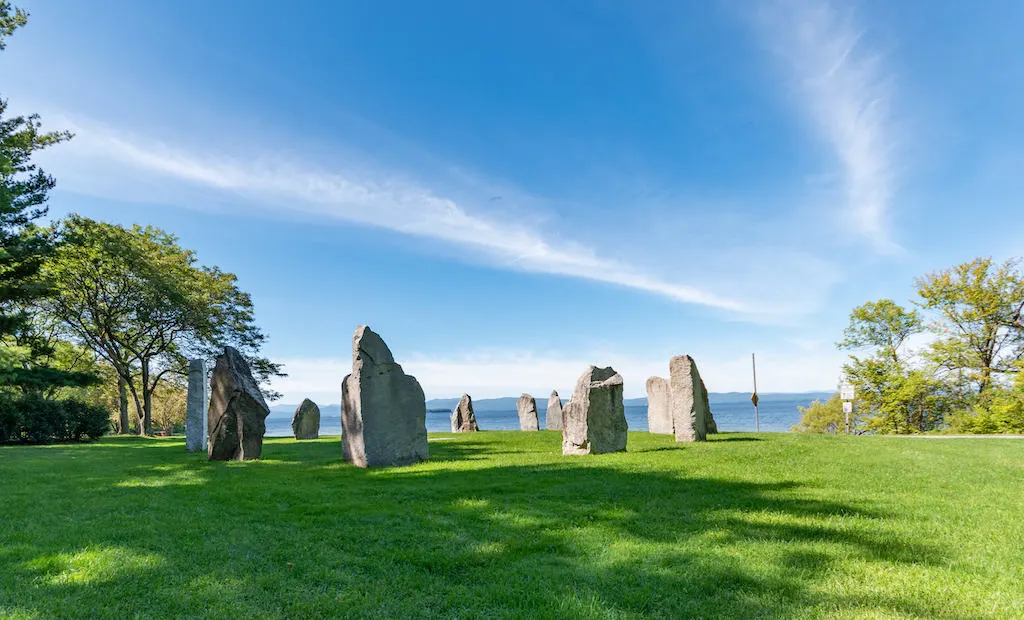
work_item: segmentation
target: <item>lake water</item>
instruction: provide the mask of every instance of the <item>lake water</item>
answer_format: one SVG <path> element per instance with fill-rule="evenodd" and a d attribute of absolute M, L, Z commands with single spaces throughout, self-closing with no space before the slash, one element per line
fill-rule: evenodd
<path fill-rule="evenodd" d="M 766 394 L 759 397 L 760 431 L 775 432 L 786 432 L 800 420 L 799 406 L 806 406 L 816 399 L 825 400 L 830 395 L 821 393 L 801 393 L 797 394 Z M 755 430 L 754 409 L 747 394 L 710 394 L 709 400 L 719 431 L 746 431 L 751 432 Z M 519 430 L 518 413 L 513 409 L 500 410 L 475 410 L 476 417 L 480 430 Z M 267 419 L 267 436 L 292 436 L 290 412 L 274 411 Z M 341 425 L 338 405 L 326 405 L 321 412 L 321 435 L 341 435 Z M 624 407 L 629 430 L 648 431 L 646 405 L 628 404 Z M 428 411 L 426 422 L 428 432 L 450 432 L 449 411 Z M 546 403 L 538 402 L 540 424 L 544 426 Z"/>

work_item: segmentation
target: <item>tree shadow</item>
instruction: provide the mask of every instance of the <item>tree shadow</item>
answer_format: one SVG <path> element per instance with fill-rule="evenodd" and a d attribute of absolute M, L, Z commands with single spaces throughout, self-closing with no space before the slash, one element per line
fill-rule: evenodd
<path fill-rule="evenodd" d="M 34 483 L 45 487 L 11 497 L 12 517 L 0 529 L 10 543 L 0 548 L 0 613 L 24 611 L 41 615 L 454 617 L 791 616 L 836 607 L 935 617 L 942 613 L 910 596 L 834 595 L 821 588 L 840 559 L 889 566 L 942 565 L 942 552 L 916 544 L 893 546 L 884 511 L 818 499 L 797 481 L 754 482 L 645 469 L 619 454 L 543 461 L 549 445 L 523 438 L 522 464 L 495 464 L 506 452 L 503 441 L 477 437 L 431 443 L 431 462 L 404 469 L 361 470 L 341 462 L 337 441 L 268 442 L 261 462 L 209 463 L 195 455 L 170 454 L 159 444 L 125 458 L 121 445 L 97 445 L 74 455 L 89 466 L 68 470 L 53 462 L 36 465 L 46 473 Z"/>

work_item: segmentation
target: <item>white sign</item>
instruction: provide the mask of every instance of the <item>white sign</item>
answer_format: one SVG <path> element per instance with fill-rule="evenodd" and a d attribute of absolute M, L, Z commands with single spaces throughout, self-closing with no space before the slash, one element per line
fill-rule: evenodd
<path fill-rule="evenodd" d="M 853 385 L 848 384 L 844 384 L 840 386 L 840 391 L 841 399 L 845 401 L 849 401 L 854 400 L 855 396 L 855 390 Z"/>
<path fill-rule="evenodd" d="M 845 401 L 842 403 L 843 407 L 843 413 L 848 414 L 853 412 L 853 403 L 848 401 Z"/>

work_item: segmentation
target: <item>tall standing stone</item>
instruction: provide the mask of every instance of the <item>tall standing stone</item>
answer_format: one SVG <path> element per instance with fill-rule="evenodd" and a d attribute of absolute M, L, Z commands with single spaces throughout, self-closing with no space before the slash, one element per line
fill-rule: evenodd
<path fill-rule="evenodd" d="M 294 414 L 291 424 L 295 438 L 299 440 L 318 439 L 319 435 L 320 421 L 320 411 L 318 406 L 307 397 L 297 408 Z"/>
<path fill-rule="evenodd" d="M 468 394 L 463 394 L 459 402 L 452 412 L 450 420 L 452 432 L 474 432 L 479 430 L 476 421 L 471 398 Z"/>
<path fill-rule="evenodd" d="M 537 408 L 535 399 L 531 395 L 523 393 L 517 402 L 517 408 L 521 429 L 524 431 L 535 431 L 539 430 L 539 421 Z"/>
<path fill-rule="evenodd" d="M 668 380 L 660 377 L 649 377 L 646 382 L 646 386 L 648 405 L 648 424 L 650 433 L 665 434 L 673 434 L 673 425 L 670 407 L 670 392 Z"/>
<path fill-rule="evenodd" d="M 563 410 L 561 401 L 558 392 L 553 390 L 549 399 L 546 412 L 546 428 L 549 430 L 563 430 Z"/>
<path fill-rule="evenodd" d="M 590 366 L 577 382 L 571 399 L 563 411 L 564 428 L 562 449 L 564 455 L 597 454 L 626 451 L 628 425 L 625 416 L 623 398 L 623 379 L 612 367 L 600 368 Z"/>
<path fill-rule="evenodd" d="M 718 431 L 716 422 L 709 407 L 708 409 L 707 422 L 707 434 L 716 434 L 720 431 Z"/>
<path fill-rule="evenodd" d="M 266 418 L 269 414 L 269 409 L 245 359 L 235 348 L 228 346 L 217 359 L 211 380 L 211 398 L 208 413 L 209 439 L 208 452 L 210 460 L 244 460 L 260 458 Z"/>
<path fill-rule="evenodd" d="M 670 405 L 676 441 L 689 442 L 706 440 L 710 410 L 707 391 L 693 359 L 687 355 L 671 357 L 670 364 Z"/>
<path fill-rule="evenodd" d="M 415 377 L 405 374 L 382 339 L 366 325 L 356 328 L 352 344 L 353 372 L 345 378 L 342 385 L 343 458 L 359 467 L 371 467 L 408 465 L 428 458 L 425 399 L 423 390 Z"/>
<path fill-rule="evenodd" d="M 186 437 L 186 451 L 191 452 L 205 451 L 207 447 L 207 422 L 208 386 L 205 359 L 194 359 L 189 361 L 185 431 Z"/>

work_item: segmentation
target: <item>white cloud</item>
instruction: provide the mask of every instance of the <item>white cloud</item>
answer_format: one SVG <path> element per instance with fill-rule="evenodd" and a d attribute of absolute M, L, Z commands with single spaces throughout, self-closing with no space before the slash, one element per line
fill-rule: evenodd
<path fill-rule="evenodd" d="M 545 397 L 555 388 L 567 399 L 577 379 L 589 364 L 611 365 L 624 377 L 625 398 L 645 396 L 645 381 L 650 376 L 667 376 L 668 360 L 602 353 L 586 357 L 576 354 L 561 356 L 548 355 L 542 356 L 527 352 L 482 352 L 450 357 L 439 357 L 416 354 L 398 360 L 406 372 L 417 377 L 428 398 L 456 397 L 465 391 L 475 398 L 516 396 L 525 391 L 537 397 Z M 758 353 L 758 386 L 760 392 L 793 392 L 811 389 L 829 389 L 835 386 L 844 355 L 837 352 L 805 353 L 785 352 Z M 339 402 L 341 380 L 351 371 L 351 360 L 340 358 L 286 358 L 281 360 L 290 376 L 274 381 L 274 387 L 283 394 L 282 403 L 295 403 L 306 397 L 323 402 Z M 700 356 L 695 354 L 701 374 L 709 390 L 717 392 L 749 391 L 752 387 L 750 354 L 726 357 Z"/>
<path fill-rule="evenodd" d="M 842 168 L 843 185 L 846 196 L 845 223 L 881 251 L 899 251 L 899 246 L 892 240 L 887 221 L 894 183 L 893 162 L 897 142 L 889 108 L 892 97 L 892 81 L 885 68 L 882 57 L 864 42 L 865 31 L 858 26 L 850 12 L 838 9 L 827 0 L 780 0 L 762 5 L 758 21 L 771 49 L 783 58 L 795 81 L 796 96 L 820 138 L 831 147 Z"/>
<path fill-rule="evenodd" d="M 125 177 L 131 169 L 206 188 L 238 194 L 269 209 L 296 211 L 319 217 L 391 230 L 400 233 L 458 244 L 475 250 L 474 255 L 485 261 L 516 270 L 573 277 L 612 284 L 663 296 L 680 302 L 699 305 L 740 314 L 750 312 L 744 302 L 680 282 L 666 280 L 615 259 L 599 255 L 591 248 L 570 240 L 545 237 L 521 224 L 490 218 L 415 183 L 384 176 L 372 176 L 317 170 L 313 166 L 262 158 L 239 159 L 220 156 L 202 156 L 156 142 L 132 138 L 93 124 L 72 123 L 77 138 L 64 148 L 63 156 L 97 164 L 97 160 L 109 161 L 122 168 L 118 176 Z M 73 176 L 62 187 L 88 192 L 87 182 Z"/>

